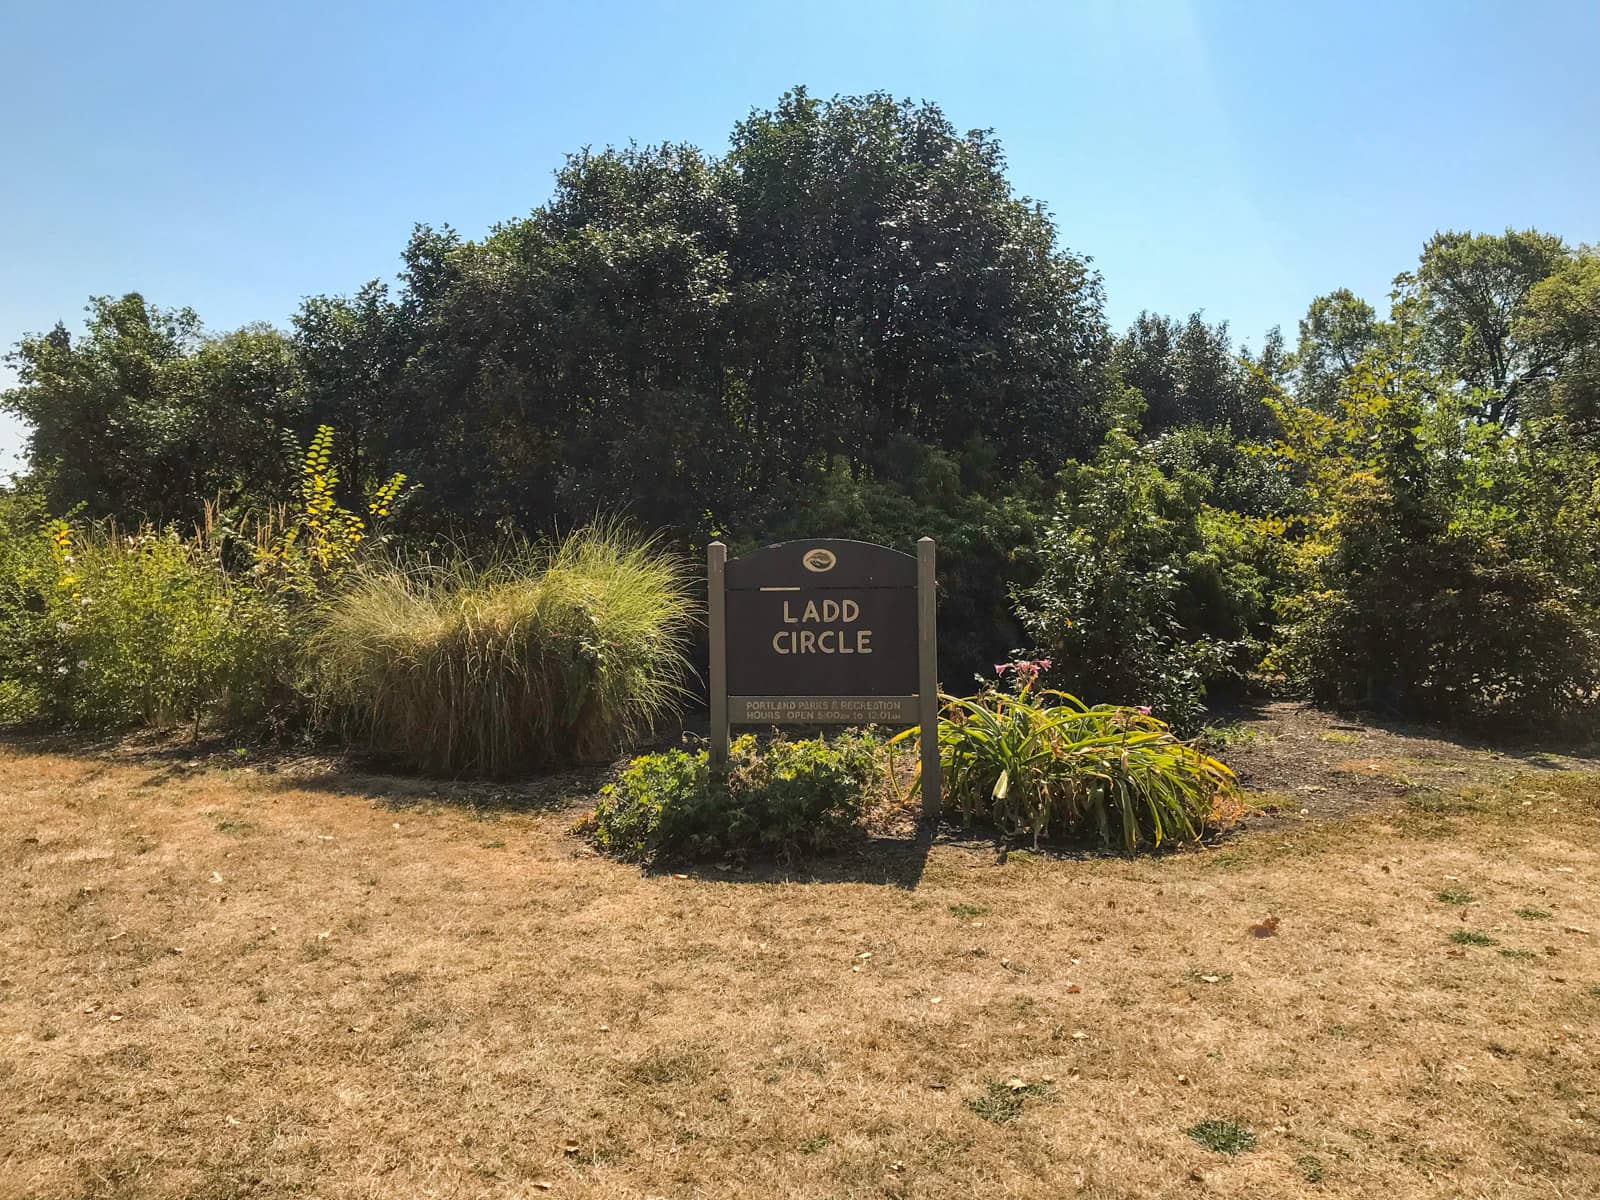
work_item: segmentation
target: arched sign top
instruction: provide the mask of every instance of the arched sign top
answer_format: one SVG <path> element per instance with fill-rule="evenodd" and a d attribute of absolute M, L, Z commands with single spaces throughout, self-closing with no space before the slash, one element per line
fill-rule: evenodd
<path fill-rule="evenodd" d="M 786 586 L 803 587 L 807 589 L 916 588 L 917 584 L 917 561 L 914 556 L 881 545 L 848 539 L 804 539 L 770 545 L 726 562 L 726 586 L 731 590 L 747 590 Z"/>

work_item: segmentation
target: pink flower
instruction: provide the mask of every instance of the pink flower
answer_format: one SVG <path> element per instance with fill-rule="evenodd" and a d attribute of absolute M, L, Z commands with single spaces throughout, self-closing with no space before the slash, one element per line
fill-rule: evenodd
<path fill-rule="evenodd" d="M 1009 664 L 995 664 L 995 669 L 997 676 L 1003 676 L 1005 672 L 1008 668 Z"/>
<path fill-rule="evenodd" d="M 1147 705 L 1138 705 L 1140 706 L 1135 706 L 1136 710 L 1142 714 L 1147 716 L 1151 714 L 1151 706 Z"/>
<path fill-rule="evenodd" d="M 1038 665 L 1041 670 L 1046 671 L 1050 670 L 1052 666 L 1052 660 L 1048 658 L 1039 660 Z"/>

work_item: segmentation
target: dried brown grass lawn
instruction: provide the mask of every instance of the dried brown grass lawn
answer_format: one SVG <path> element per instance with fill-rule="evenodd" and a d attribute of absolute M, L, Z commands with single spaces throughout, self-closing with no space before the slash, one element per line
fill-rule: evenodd
<path fill-rule="evenodd" d="M 569 832 L 575 809 L 471 809 L 400 782 L 295 781 L 242 771 L 184 770 L 12 748 L 0 755 L 0 1195 L 8 1197 L 1191 1197 L 1594 1197 L 1600 1181 L 1600 777 L 1561 771 L 1425 793 L 1333 820 L 1272 818 L 1213 849 L 1152 859 L 1058 859 L 940 840 L 917 875 L 915 854 L 874 845 L 811 876 L 649 875 L 590 856 Z M 1228 1156 L 1185 1133 L 1205 1121 L 1232 1122 L 1254 1134 L 1254 1147 Z M 1497 944 L 1456 944 L 1461 929 Z M 1251 934 L 1270 914 L 1276 935 Z"/>

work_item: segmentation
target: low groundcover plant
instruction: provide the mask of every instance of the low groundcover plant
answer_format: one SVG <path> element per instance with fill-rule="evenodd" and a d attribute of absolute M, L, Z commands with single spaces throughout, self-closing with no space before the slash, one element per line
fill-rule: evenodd
<path fill-rule="evenodd" d="M 758 741 L 752 734 L 732 742 L 726 774 L 712 773 L 706 750 L 674 750 L 635 757 L 616 781 L 603 789 L 598 806 L 579 825 L 603 851 L 628 861 L 693 860 L 754 853 L 787 859 L 828 849 L 851 830 L 861 818 L 875 781 L 882 777 L 876 738 L 853 731 L 828 739 Z"/>

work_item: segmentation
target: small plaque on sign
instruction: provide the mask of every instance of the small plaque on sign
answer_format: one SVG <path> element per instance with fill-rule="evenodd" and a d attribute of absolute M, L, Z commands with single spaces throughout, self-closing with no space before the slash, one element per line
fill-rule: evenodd
<path fill-rule="evenodd" d="M 919 720 L 917 696 L 777 697 L 729 696 L 729 718 L 732 723 L 739 724 L 916 724 Z"/>

